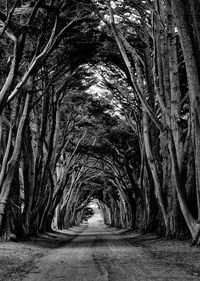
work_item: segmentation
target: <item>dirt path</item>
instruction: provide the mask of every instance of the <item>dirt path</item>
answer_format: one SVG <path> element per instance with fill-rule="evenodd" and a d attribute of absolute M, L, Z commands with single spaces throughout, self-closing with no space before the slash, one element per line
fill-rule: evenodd
<path fill-rule="evenodd" d="M 24 278 L 18 280 L 29 281 L 56 281 L 54 280 L 64 281 L 142 281 L 146 280 L 151 281 L 170 280 L 168 281 L 178 280 L 183 281 L 200 280 L 198 272 L 189 270 L 184 265 L 176 264 L 176 258 L 172 255 L 170 263 L 170 257 L 160 257 L 157 249 L 154 256 L 154 249 L 149 250 L 149 246 L 144 246 L 144 242 L 138 241 L 138 234 L 124 235 L 126 234 L 111 228 L 107 228 L 104 224 L 98 225 L 93 224 L 88 227 L 84 227 L 82 233 L 73 240 L 61 247 L 50 250 L 45 256 L 41 258 Z M 199 252 L 194 251 L 198 254 L 199 258 Z M 74 231 L 74 235 L 78 234 Z M 73 231 L 70 233 L 73 235 Z"/>

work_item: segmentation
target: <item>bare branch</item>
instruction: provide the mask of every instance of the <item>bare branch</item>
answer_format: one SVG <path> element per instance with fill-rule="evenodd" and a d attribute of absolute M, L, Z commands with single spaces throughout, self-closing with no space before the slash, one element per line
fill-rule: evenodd
<path fill-rule="evenodd" d="M 17 4 L 19 0 L 16 0 L 9 14 L 8 9 L 8 2 L 7 5 L 7 16 L 5 16 L 0 10 L 0 19 L 3 23 L 4 21 L 4 25 L 2 29 L 0 34 L 0 38 L 1 38 L 5 31 L 8 26 L 9 28 L 12 32 L 12 37 L 9 32 L 7 33 L 9 37 L 13 40 L 13 35 L 15 39 L 16 35 L 16 27 L 18 32 L 19 29 L 16 24 L 14 25 L 15 24 L 11 22 L 11 18 L 13 14 Z"/>

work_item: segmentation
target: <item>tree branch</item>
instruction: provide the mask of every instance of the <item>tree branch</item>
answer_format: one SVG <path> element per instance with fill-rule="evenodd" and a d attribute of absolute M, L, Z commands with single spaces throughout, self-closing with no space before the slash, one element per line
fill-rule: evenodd
<path fill-rule="evenodd" d="M 10 33 L 9 31 L 6 32 L 9 37 L 13 40 L 15 40 L 19 32 L 20 28 L 18 24 L 13 22 L 11 19 L 12 16 L 17 4 L 19 0 L 16 0 L 10 12 L 7 16 L 5 15 L 0 11 L 0 22 L 1 20 L 4 24 L 3 28 L 2 29 L 0 35 L 0 39 L 4 33 L 5 32 L 7 27 L 10 29 Z"/>

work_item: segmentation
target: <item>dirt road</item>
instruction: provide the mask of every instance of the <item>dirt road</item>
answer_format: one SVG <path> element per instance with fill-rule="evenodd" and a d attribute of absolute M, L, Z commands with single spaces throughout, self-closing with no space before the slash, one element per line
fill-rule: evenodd
<path fill-rule="evenodd" d="M 36 264 L 34 268 L 27 274 L 23 281 L 56 281 L 54 280 L 64 281 L 142 281 L 146 280 L 151 281 L 170 280 L 168 281 L 178 280 L 183 281 L 188 280 L 200 280 L 198 276 L 191 275 L 183 269 L 161 262 L 157 259 L 154 259 L 147 249 L 137 244 L 131 243 L 124 239 L 124 236 L 116 232 L 112 228 L 108 228 L 102 224 L 93 224 L 88 226 L 84 226 L 83 232 L 74 239 L 61 247 L 52 250 Z"/>

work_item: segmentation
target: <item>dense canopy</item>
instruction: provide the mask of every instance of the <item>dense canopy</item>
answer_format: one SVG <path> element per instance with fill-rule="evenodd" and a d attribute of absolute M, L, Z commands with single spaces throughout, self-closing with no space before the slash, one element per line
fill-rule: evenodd
<path fill-rule="evenodd" d="M 154 231 L 166 236 L 175 237 L 190 235 L 194 244 L 199 242 L 200 230 L 200 62 L 200 0 L 132 0 L 84 0 L 80 1 L 70 0 L 55 1 L 49 0 L 11 0 L 0 2 L 0 234 L 8 236 L 13 233 L 18 237 L 29 237 L 53 228 L 67 228 L 88 219 L 93 214 L 89 204 L 95 200 L 101 210 L 105 223 L 118 227 L 136 229 L 143 232 Z"/>

